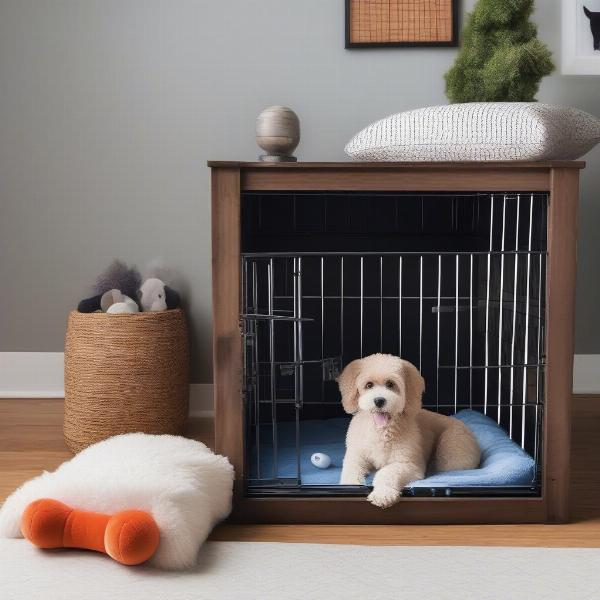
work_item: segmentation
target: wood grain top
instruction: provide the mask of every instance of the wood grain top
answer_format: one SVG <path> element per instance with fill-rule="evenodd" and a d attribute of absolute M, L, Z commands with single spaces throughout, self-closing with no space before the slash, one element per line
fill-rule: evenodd
<path fill-rule="evenodd" d="M 430 169 L 495 169 L 499 168 L 522 169 L 540 169 L 563 168 L 583 169 L 586 165 L 585 161 L 558 160 L 544 161 L 488 161 L 466 162 L 362 162 L 358 161 L 275 163 L 243 161 L 230 161 L 208 160 L 207 167 L 214 168 L 263 169 L 272 170 L 288 169 L 292 170 L 313 169 Z"/>

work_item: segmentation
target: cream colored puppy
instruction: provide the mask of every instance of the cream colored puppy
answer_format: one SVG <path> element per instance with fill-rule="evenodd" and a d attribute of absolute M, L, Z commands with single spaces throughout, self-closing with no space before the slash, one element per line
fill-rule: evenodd
<path fill-rule="evenodd" d="M 340 483 L 344 485 L 363 485 L 366 474 L 376 471 L 373 481 L 373 489 L 367 500 L 382 508 L 386 508 L 397 502 L 404 487 L 410 482 L 424 478 L 427 472 L 438 472 L 478 468 L 480 460 L 480 449 L 471 431 L 460 420 L 422 409 L 421 398 L 424 391 L 424 381 L 416 367 L 409 362 L 388 354 L 375 354 L 349 363 L 337 379 L 346 413 L 353 414 L 346 437 L 346 449 Z"/>

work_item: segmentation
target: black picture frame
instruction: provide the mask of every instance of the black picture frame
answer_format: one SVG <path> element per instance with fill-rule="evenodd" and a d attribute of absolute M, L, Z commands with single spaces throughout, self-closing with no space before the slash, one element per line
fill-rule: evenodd
<path fill-rule="evenodd" d="M 452 33 L 450 41 L 435 41 L 413 42 L 351 42 L 350 26 L 351 0 L 345 0 L 345 49 L 352 49 L 387 48 L 426 47 L 457 47 L 459 44 L 459 0 L 451 0 L 452 12 Z"/>

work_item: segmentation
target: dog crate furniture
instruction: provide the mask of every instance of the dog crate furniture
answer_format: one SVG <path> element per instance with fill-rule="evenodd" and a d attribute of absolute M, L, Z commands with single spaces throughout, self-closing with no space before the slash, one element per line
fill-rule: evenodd
<path fill-rule="evenodd" d="M 582 161 L 431 163 L 284 163 L 208 162 L 212 170 L 212 221 L 215 419 L 216 450 L 229 457 L 236 470 L 233 519 L 244 521 L 283 523 L 484 523 L 561 522 L 568 519 L 570 434 L 578 181 Z M 533 465 L 531 479 L 518 485 L 437 486 L 407 489 L 398 503 L 384 511 L 366 502 L 369 486 L 340 486 L 306 461 L 333 435 L 343 438 L 344 418 L 335 378 L 349 361 L 376 352 L 394 353 L 416 364 L 427 381 L 423 407 L 450 415 L 467 408 L 492 418 Z"/>

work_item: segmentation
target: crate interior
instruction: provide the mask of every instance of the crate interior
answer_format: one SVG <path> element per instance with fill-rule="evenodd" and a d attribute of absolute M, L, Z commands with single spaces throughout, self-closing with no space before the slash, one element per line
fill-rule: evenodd
<path fill-rule="evenodd" d="M 492 418 L 536 463 L 530 482 L 513 485 L 411 490 L 419 494 L 539 495 L 544 387 L 544 345 L 547 194 L 531 192 L 446 194 L 338 192 L 279 192 L 242 194 L 242 318 L 244 337 L 245 444 L 249 494 L 365 494 L 368 488 L 352 489 L 337 484 L 335 469 L 322 473 L 307 460 L 313 452 L 343 453 L 343 439 L 349 416 L 343 412 L 335 377 L 351 360 L 377 352 L 396 354 L 416 364 L 426 381 L 423 407 L 449 415 L 468 408 Z"/>

